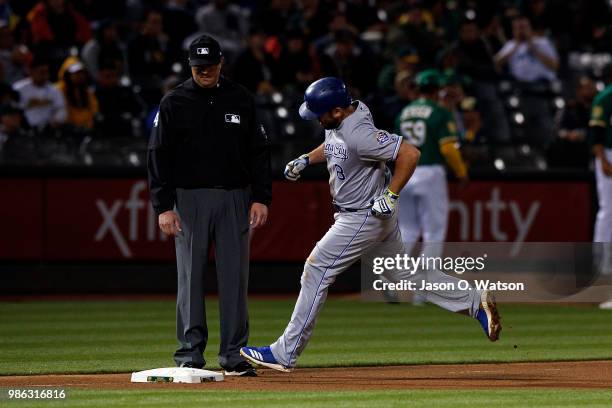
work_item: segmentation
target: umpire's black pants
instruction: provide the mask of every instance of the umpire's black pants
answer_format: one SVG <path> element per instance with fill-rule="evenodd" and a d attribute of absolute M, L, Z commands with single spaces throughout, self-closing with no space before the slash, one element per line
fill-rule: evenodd
<path fill-rule="evenodd" d="M 207 266 L 210 243 L 215 241 L 215 252 L 219 299 L 220 327 L 220 338 L 219 363 L 224 368 L 232 368 L 243 360 L 239 353 L 240 347 L 247 345 L 249 330 L 247 304 L 247 293 L 249 262 L 249 192 L 243 189 L 226 190 L 220 189 L 177 189 L 176 210 L 179 214 L 182 231 L 175 239 L 178 276 L 177 311 L 177 336 L 180 346 L 174 356 L 177 365 L 188 361 L 196 365 L 205 365 L 203 354 L 208 338 L 203 291 L 206 284 L 204 278 Z"/>

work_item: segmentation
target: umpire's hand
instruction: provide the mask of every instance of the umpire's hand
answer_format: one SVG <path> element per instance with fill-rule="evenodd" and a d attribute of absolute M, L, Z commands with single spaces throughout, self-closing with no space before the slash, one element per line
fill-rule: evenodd
<path fill-rule="evenodd" d="M 259 203 L 253 202 L 250 209 L 249 220 L 250 227 L 254 229 L 262 226 L 266 223 L 268 215 L 268 209 L 266 205 Z"/>
<path fill-rule="evenodd" d="M 159 215 L 158 219 L 158 223 L 161 230 L 167 235 L 171 236 L 175 236 L 182 231 L 178 214 L 174 210 L 170 210 L 164 212 Z"/>

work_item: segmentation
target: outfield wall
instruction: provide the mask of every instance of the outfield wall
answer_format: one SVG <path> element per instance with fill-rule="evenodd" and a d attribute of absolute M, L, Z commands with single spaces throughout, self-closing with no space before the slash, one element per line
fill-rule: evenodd
<path fill-rule="evenodd" d="M 159 232 L 154 214 L 149 204 L 146 181 L 139 178 L 112 179 L 98 178 L 0 178 L 0 190 L 5 198 L 0 201 L 0 213 L 4 233 L 0 235 L 0 259 L 9 261 L 171 261 L 174 257 L 172 241 Z M 472 181 L 466 189 L 450 184 L 451 208 L 448 241 L 492 241 L 521 243 L 527 241 L 591 241 L 593 214 L 593 197 L 592 184 L 589 180 L 557 181 L 504 180 L 500 181 Z M 268 225 L 255 233 L 252 240 L 252 260 L 270 262 L 301 262 L 333 222 L 328 185 L 325 181 L 306 181 L 295 183 L 277 180 L 273 186 L 273 198 Z"/>

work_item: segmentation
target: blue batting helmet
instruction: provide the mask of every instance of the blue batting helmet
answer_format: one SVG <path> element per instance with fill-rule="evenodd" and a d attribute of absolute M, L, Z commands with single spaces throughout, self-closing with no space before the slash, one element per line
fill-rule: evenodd
<path fill-rule="evenodd" d="M 304 101 L 299 109 L 299 113 L 302 118 L 306 120 L 311 120 L 317 118 L 336 107 L 347 107 L 352 101 L 346 85 L 339 78 L 331 77 L 326 77 L 313 82 L 306 90 L 304 96 Z"/>

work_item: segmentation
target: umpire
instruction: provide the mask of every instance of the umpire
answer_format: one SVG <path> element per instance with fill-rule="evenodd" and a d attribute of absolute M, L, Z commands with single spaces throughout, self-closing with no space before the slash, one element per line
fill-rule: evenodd
<path fill-rule="evenodd" d="M 249 230 L 266 224 L 271 194 L 270 157 L 268 140 L 263 127 L 256 120 L 254 98 L 245 88 L 221 76 L 223 57 L 218 41 L 204 34 L 192 42 L 189 48 L 189 61 L 192 77 L 179 85 L 162 98 L 150 140 L 148 154 L 148 171 L 151 200 L 158 217 L 159 226 L 164 233 L 175 237 L 178 277 L 177 310 L 177 336 L 180 346 L 173 356 L 178 366 L 202 368 L 206 363 L 203 357 L 208 338 L 203 291 L 210 244 L 214 241 L 218 284 L 220 320 L 220 339 L 219 362 L 226 375 L 256 375 L 255 371 L 239 354 L 239 349 L 247 344 L 249 332 L 247 301 L 249 261 Z"/>

